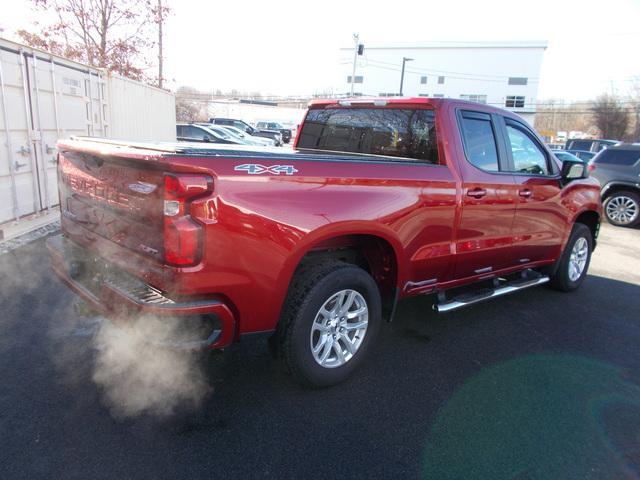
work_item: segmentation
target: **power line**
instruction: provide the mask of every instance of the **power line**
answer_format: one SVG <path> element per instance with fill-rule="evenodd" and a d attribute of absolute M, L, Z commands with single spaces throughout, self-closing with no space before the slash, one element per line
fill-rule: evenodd
<path fill-rule="evenodd" d="M 487 82 L 506 83 L 511 76 L 489 75 L 474 73 L 458 72 L 423 68 L 413 66 L 405 70 L 409 72 L 418 74 L 425 73 L 437 76 L 444 73 L 449 78 L 453 78 L 465 80 L 474 80 Z M 400 71 L 400 66 L 393 63 L 367 58 L 366 57 L 364 67 L 371 67 L 396 71 Z M 539 77 L 526 77 L 532 83 L 538 83 Z M 340 64 L 344 64 L 348 63 L 343 60 Z"/>
<path fill-rule="evenodd" d="M 480 82 L 506 84 L 506 81 L 502 80 L 496 80 L 480 78 L 464 77 L 460 77 L 451 75 L 445 76 L 450 79 L 469 80 Z M 402 70 L 399 69 L 380 65 L 373 64 L 369 64 L 364 67 L 374 68 L 392 71 L 398 72 Z M 406 71 L 410 73 L 419 74 L 425 73 L 426 72 L 416 70 L 412 68 L 407 68 Z M 529 83 L 539 83 L 536 81 L 532 81 Z"/>

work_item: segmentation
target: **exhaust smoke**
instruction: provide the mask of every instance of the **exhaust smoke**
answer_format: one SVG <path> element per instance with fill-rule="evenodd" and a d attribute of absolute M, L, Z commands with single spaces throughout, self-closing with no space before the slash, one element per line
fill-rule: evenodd
<path fill-rule="evenodd" d="M 201 361 L 203 355 L 196 352 L 161 346 L 170 342 L 178 336 L 184 337 L 189 326 L 178 321 L 174 322 L 161 318 L 146 316 L 133 321 L 111 322 L 107 320 L 101 322 L 93 339 L 96 354 L 92 378 L 102 392 L 104 401 L 115 417 L 122 418 L 149 415 L 164 417 L 169 416 L 179 411 L 197 409 L 212 390 L 210 386 Z"/>

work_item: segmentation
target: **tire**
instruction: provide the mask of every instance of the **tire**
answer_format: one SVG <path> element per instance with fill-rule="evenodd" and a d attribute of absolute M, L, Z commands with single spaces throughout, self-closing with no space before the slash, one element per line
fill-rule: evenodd
<path fill-rule="evenodd" d="M 375 342 L 381 323 L 381 301 L 379 289 L 371 276 L 364 270 L 354 265 L 336 261 L 307 266 L 295 276 L 282 313 L 278 330 L 278 352 L 288 372 L 292 374 L 295 380 L 305 386 L 316 387 L 327 387 L 344 381 L 364 360 Z M 340 315 L 338 301 L 349 311 Z M 321 349 L 314 354 L 313 347 Z M 347 341 L 352 346 L 348 349 Z"/>
<path fill-rule="evenodd" d="M 640 225 L 640 195 L 632 191 L 617 191 L 606 198 L 603 206 L 606 218 L 612 225 L 628 227 L 632 227 Z"/>
<path fill-rule="evenodd" d="M 591 230 L 585 225 L 581 223 L 576 223 L 573 228 L 566 246 L 560 259 L 557 270 L 551 277 L 551 286 L 558 290 L 568 292 L 576 290 L 583 282 L 586 277 L 593 249 L 593 238 Z"/>

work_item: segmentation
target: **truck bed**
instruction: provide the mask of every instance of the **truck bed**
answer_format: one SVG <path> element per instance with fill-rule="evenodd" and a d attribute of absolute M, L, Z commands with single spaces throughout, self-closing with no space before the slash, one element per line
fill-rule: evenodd
<path fill-rule="evenodd" d="M 313 149 L 303 149 L 288 147 L 263 147 L 221 144 L 209 144 L 205 146 L 201 143 L 175 142 L 132 142 L 99 138 L 74 136 L 67 140 L 58 141 L 58 147 L 61 151 L 71 149 L 103 155 L 108 155 L 149 159 L 149 157 L 156 156 L 176 155 L 183 156 L 204 156 L 248 159 L 253 158 L 299 160 L 340 161 L 365 161 L 369 162 L 386 161 L 390 158 L 397 162 L 417 163 L 416 159 L 392 157 L 381 155 L 329 151 Z"/>

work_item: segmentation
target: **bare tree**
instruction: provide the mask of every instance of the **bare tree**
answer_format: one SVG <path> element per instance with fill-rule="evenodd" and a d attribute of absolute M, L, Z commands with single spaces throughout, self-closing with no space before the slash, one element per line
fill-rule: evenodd
<path fill-rule="evenodd" d="M 184 86 L 178 88 L 176 95 L 176 119 L 181 122 L 203 122 L 207 120 L 207 109 L 208 103 L 204 100 L 199 99 L 199 92 L 192 87 Z"/>
<path fill-rule="evenodd" d="M 594 122 L 603 138 L 618 139 L 624 138 L 629 124 L 629 116 L 627 110 L 618 98 L 611 96 L 607 94 L 603 94 L 596 99 L 590 109 L 594 118 Z"/>
<path fill-rule="evenodd" d="M 630 94 L 630 104 L 633 111 L 633 124 L 629 136 L 629 140 L 633 142 L 640 142 L 640 77 L 636 77 L 632 79 L 632 84 Z"/>
<path fill-rule="evenodd" d="M 558 131 L 581 131 L 585 132 L 589 130 L 591 125 L 591 121 L 587 105 L 581 102 L 567 103 L 563 101 L 551 99 L 537 105 L 535 120 L 535 128 L 542 134 L 549 136 L 555 136 Z"/>
<path fill-rule="evenodd" d="M 158 8 L 152 8 L 150 0 L 30 0 L 37 11 L 53 13 L 56 21 L 47 25 L 34 24 L 34 31 L 18 30 L 18 34 L 25 43 L 35 47 L 120 74 L 138 80 L 147 79 L 144 69 L 148 66 L 143 59 L 143 52 L 154 45 L 151 32 L 153 25 L 163 22 L 167 12 L 159 1 Z"/>

